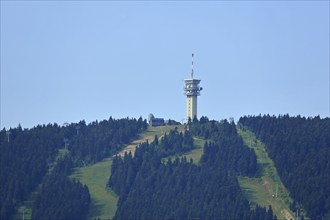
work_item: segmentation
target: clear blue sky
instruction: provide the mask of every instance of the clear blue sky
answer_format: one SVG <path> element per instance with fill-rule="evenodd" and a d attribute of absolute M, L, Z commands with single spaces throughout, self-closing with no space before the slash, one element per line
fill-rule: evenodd
<path fill-rule="evenodd" d="M 40 124 L 56 123 L 101 120 L 110 118 L 139 117 L 147 118 L 148 114 L 152 113 L 157 117 L 171 118 L 180 121 L 185 117 L 185 98 L 183 94 L 184 78 L 190 77 L 191 67 L 191 53 L 195 53 L 195 77 L 202 79 L 201 85 L 204 89 L 198 100 L 198 116 L 204 115 L 217 120 L 232 117 L 237 120 L 244 115 L 267 114 L 282 114 L 329 117 L 329 1 L 256 1 L 166 2 L 130 1 L 126 2 L 92 1 L 1 1 L 1 128 L 15 127 L 20 123 L 25 129 Z"/>

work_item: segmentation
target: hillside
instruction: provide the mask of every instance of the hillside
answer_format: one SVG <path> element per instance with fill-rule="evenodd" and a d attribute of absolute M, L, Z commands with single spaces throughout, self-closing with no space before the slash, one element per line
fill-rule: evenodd
<path fill-rule="evenodd" d="M 67 193 L 64 189 L 71 184 L 71 198 L 78 196 L 80 191 L 84 191 L 88 196 L 88 189 L 82 189 L 79 182 L 71 181 L 66 178 L 71 173 L 73 168 L 95 163 L 107 157 L 112 155 L 132 140 L 141 132 L 145 130 L 147 126 L 146 121 L 126 118 L 117 120 L 110 117 L 109 120 L 97 121 L 86 124 L 84 120 L 78 123 L 66 124 L 62 126 L 55 124 L 39 125 L 31 129 L 23 129 L 19 126 L 8 130 L 3 129 L 0 133 L 0 148 L 1 152 L 0 157 L 0 219 L 12 219 L 15 213 L 22 211 L 22 205 L 26 204 L 28 207 L 33 207 L 32 218 L 36 219 L 33 214 L 38 212 L 45 219 L 54 218 L 53 212 L 61 214 L 58 218 L 68 215 L 73 212 L 72 208 L 78 208 L 78 203 L 73 203 L 69 200 L 64 199 Z M 51 200 L 48 201 L 46 195 L 57 189 L 56 185 L 52 185 L 50 179 L 60 180 L 65 187 L 56 194 L 58 196 L 57 201 Z M 59 150 L 65 146 L 67 153 L 63 163 L 59 163 L 54 167 L 55 173 L 53 172 L 47 177 L 46 175 L 56 160 Z M 71 211 L 61 206 L 67 204 L 71 205 Z M 42 206 L 50 201 L 54 202 L 44 207 Z M 31 212 L 27 210 L 27 217 L 31 216 Z M 51 188 L 44 187 L 48 184 Z M 38 201 L 46 201 L 44 202 L 35 203 Z M 67 202 L 58 202 L 62 200 Z"/>
<path fill-rule="evenodd" d="M 146 121 L 133 119 L 105 120 L 88 124 L 81 122 L 63 126 L 54 125 L 38 126 L 32 129 L 12 129 L 9 143 L 4 129 L 0 132 L 1 154 L 1 165 L 0 169 L 2 177 L 10 171 L 12 175 L 5 182 L 1 178 L 1 219 L 22 219 L 23 204 L 26 208 L 25 219 L 49 219 L 52 215 L 59 219 L 71 219 L 78 216 L 82 219 L 124 219 L 131 218 L 144 219 L 149 218 L 212 219 L 216 218 L 235 219 L 272 219 L 276 216 L 280 219 L 294 219 L 297 208 L 302 218 L 320 219 L 320 217 L 327 217 L 329 212 L 326 193 L 320 194 L 305 184 L 312 181 L 322 192 L 326 192 L 326 182 L 330 179 L 327 175 L 326 157 L 329 153 L 329 119 L 292 117 L 285 116 L 277 117 L 241 117 L 239 125 L 226 121 L 211 121 L 205 116 L 199 120 L 189 121 L 187 125 L 147 127 Z M 301 167 L 311 176 L 301 181 Z M 299 194 L 302 189 L 310 191 L 310 197 Z M 33 175 L 21 175 L 19 179 L 13 178 L 23 172 Z M 311 168 L 318 171 L 312 173 Z M 296 177 L 298 181 L 288 177 Z M 321 207 L 316 205 L 322 201 Z M 301 163 L 291 163 L 297 160 Z M 297 187 L 292 190 L 292 184 Z M 290 166 L 289 176 L 287 170 Z"/>
<path fill-rule="evenodd" d="M 246 128 L 252 131 L 266 146 L 266 150 L 269 156 L 273 161 L 278 173 L 278 175 L 288 190 L 293 199 L 293 203 L 290 208 L 302 214 L 302 209 L 306 210 L 307 217 L 314 219 L 330 219 L 330 168 L 329 164 L 330 152 L 330 118 L 311 117 L 307 118 L 299 116 L 291 117 L 289 115 L 277 116 L 261 115 L 259 116 L 247 116 L 240 118 L 239 122 Z"/>
<path fill-rule="evenodd" d="M 113 156 L 106 158 L 102 161 L 91 165 L 79 168 L 76 168 L 71 177 L 80 181 L 88 186 L 92 198 L 91 203 L 88 219 L 112 219 L 115 214 L 117 206 L 118 197 L 111 189 L 106 187 L 108 181 L 111 174 L 110 168 L 113 160 Z M 120 151 L 117 155 L 124 156 L 125 153 L 130 153 L 134 154 L 136 147 L 147 140 L 152 142 L 157 134 L 158 138 L 162 136 L 166 133 L 178 126 L 167 126 L 151 127 L 149 126 L 147 130 L 140 134 L 139 138 L 133 141 Z M 179 126 L 179 130 L 183 130 L 183 126 Z"/>
<path fill-rule="evenodd" d="M 112 170 L 109 185 L 119 196 L 118 208 L 114 219 L 166 219 L 170 218 L 187 219 L 273 219 L 273 213 L 271 207 L 264 208 L 258 206 L 251 210 L 247 201 L 244 197 L 235 175 L 254 176 L 256 171 L 256 161 L 253 152 L 246 147 L 236 132 L 236 126 L 225 122 L 213 124 L 207 123 L 207 127 L 215 129 L 210 133 L 215 143 L 205 143 L 204 152 L 198 165 L 179 154 L 189 149 L 185 143 L 193 144 L 191 134 L 196 129 L 202 129 L 201 124 L 195 123 L 189 127 L 189 132 L 181 133 L 174 131 L 151 143 L 144 143 L 135 151 L 135 156 L 115 157 L 112 166 Z M 180 156 L 174 160 L 167 156 L 174 152 Z M 167 157 L 165 161 L 161 162 L 163 157 Z"/>
<path fill-rule="evenodd" d="M 256 139 L 252 132 L 242 128 L 239 124 L 237 127 L 239 135 L 243 138 L 245 145 L 246 145 L 253 149 L 256 154 L 259 167 L 258 173 L 258 177 L 256 178 L 238 177 L 238 179 L 242 189 L 249 200 L 252 207 L 253 207 L 257 204 L 261 206 L 266 206 L 271 205 L 275 214 L 281 219 L 288 219 L 286 220 L 294 219 L 294 214 L 289 208 L 292 201 L 287 190 L 283 184 L 278 176 L 277 171 L 272 160 L 269 157 L 266 151 L 265 145 L 263 143 Z M 277 193 L 275 192 L 277 187 Z"/>
<path fill-rule="evenodd" d="M 16 211 L 15 215 L 13 217 L 14 220 L 21 220 L 24 212 L 24 219 L 29 220 L 32 218 L 32 208 L 37 197 L 41 192 L 42 186 L 41 182 L 25 201 L 22 202 Z M 59 162 L 64 159 L 67 154 L 68 154 L 68 150 L 63 147 L 64 148 L 59 149 L 55 157 L 55 160 L 51 163 L 49 163 L 47 174 L 42 178 L 44 179 L 42 182 L 48 177 L 49 177 L 52 172 Z"/>

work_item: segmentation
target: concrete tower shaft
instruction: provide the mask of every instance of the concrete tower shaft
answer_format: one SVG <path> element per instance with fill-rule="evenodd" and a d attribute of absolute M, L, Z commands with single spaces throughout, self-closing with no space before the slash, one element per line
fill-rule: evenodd
<path fill-rule="evenodd" d="M 190 117 L 191 121 L 196 115 L 197 118 L 197 96 L 199 96 L 202 89 L 203 88 L 199 86 L 199 84 L 201 80 L 197 79 L 187 79 L 183 80 L 185 81 L 184 93 L 187 97 L 186 104 L 186 113 L 187 119 L 188 121 Z"/>

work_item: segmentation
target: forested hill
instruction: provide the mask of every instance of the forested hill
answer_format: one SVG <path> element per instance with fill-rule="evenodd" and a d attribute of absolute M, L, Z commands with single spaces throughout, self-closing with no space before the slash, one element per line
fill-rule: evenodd
<path fill-rule="evenodd" d="M 295 202 L 292 206 L 293 211 L 300 206 L 304 208 L 311 219 L 330 219 L 330 124 L 330 118 L 321 119 L 320 117 L 309 118 L 301 117 L 291 117 L 287 115 L 277 117 L 273 116 L 266 115 L 262 116 L 250 116 L 240 118 L 239 123 L 248 129 L 254 132 L 256 136 L 266 144 L 268 153 L 274 162 L 278 172 L 282 181 L 288 189 Z"/>
<path fill-rule="evenodd" d="M 12 219 L 16 209 L 35 192 L 32 206 L 32 219 L 87 219 L 92 196 L 87 186 L 69 177 L 74 168 L 96 163 L 107 157 L 111 157 L 112 164 L 108 185 L 118 194 L 119 198 L 115 219 L 261 219 L 266 220 L 276 219 L 271 207 L 251 207 L 238 182 L 237 176 L 248 178 L 258 178 L 258 166 L 255 151 L 244 144 L 236 129 L 234 122 L 222 121 L 211 121 L 205 116 L 198 120 L 188 121 L 184 132 L 175 129 L 162 136 L 156 137 L 152 143 L 145 142 L 138 147 L 134 157 L 128 153 L 123 157 L 112 157 L 121 149 L 147 129 L 146 119 L 112 119 L 92 122 L 87 124 L 83 121 L 62 126 L 56 124 L 40 125 L 30 129 L 17 128 L 0 131 L 0 219 Z M 281 179 L 290 192 L 295 201 L 291 208 L 303 207 L 311 219 L 330 219 L 330 160 L 330 119 L 281 116 L 247 116 L 239 119 L 240 127 L 251 131 L 266 144 L 268 153 L 274 162 Z M 196 136 L 206 141 L 199 164 L 188 161 L 182 155 L 195 149 L 194 139 Z M 106 191 L 107 173 L 102 188 Z"/>
<path fill-rule="evenodd" d="M 44 178 L 51 167 L 56 164 L 56 157 L 60 149 L 67 145 L 67 160 L 72 162 L 71 168 L 74 166 L 80 166 L 96 162 L 115 153 L 125 144 L 136 138 L 138 134 L 147 128 L 146 120 L 138 119 L 121 119 L 117 120 L 110 118 L 109 120 L 97 121 L 87 124 L 83 121 L 62 126 L 56 124 L 40 125 L 30 129 L 22 129 L 19 125 L 17 128 L 6 130 L 4 129 L 0 131 L 0 202 L 0 219 L 10 219 L 18 206 L 29 197 L 30 193 L 35 190 L 38 185 L 44 181 L 48 185 L 53 186 L 47 179 L 57 179 L 55 178 Z M 78 187 L 71 193 L 78 193 L 82 191 L 88 194 L 85 189 L 81 188 L 81 185 L 72 183 L 71 187 Z M 64 185 L 69 186 L 69 180 L 61 177 L 58 181 Z M 64 192 L 58 191 L 59 197 L 64 196 Z M 40 193 L 48 193 L 46 187 Z M 50 219 L 44 213 L 42 213 L 43 218 Z M 67 173 L 62 170 L 53 173 Z M 7 134 L 9 130 L 9 142 Z M 56 212 L 61 210 L 51 210 Z M 61 166 L 55 169 L 61 169 Z M 48 190 L 56 190 L 56 188 L 52 189 Z M 56 201 L 64 201 L 59 199 Z"/>
<path fill-rule="evenodd" d="M 244 197 L 235 175 L 252 176 L 256 175 L 256 158 L 253 152 L 245 145 L 237 133 L 235 124 L 225 121 L 221 123 L 210 122 L 206 121 L 202 123 L 197 122 L 189 123 L 190 131 L 184 133 L 172 132 L 159 140 L 156 138 L 153 143 L 143 143 L 137 149 L 133 158 L 131 154 L 126 154 L 123 158 L 119 157 L 115 158 L 112 165 L 112 174 L 109 181 L 109 185 L 119 196 L 118 208 L 114 219 L 252 219 L 271 220 L 275 218 L 271 207 L 263 208 L 257 206 L 254 210 L 250 209 L 248 200 Z M 183 152 L 193 148 L 191 133 L 198 135 L 198 130 L 207 130 L 212 140 L 204 146 L 204 153 L 200 165 L 196 165 L 191 161 L 187 161 L 185 157 L 173 161 L 169 158 L 166 163 L 161 163 L 161 158 L 170 154 Z"/>

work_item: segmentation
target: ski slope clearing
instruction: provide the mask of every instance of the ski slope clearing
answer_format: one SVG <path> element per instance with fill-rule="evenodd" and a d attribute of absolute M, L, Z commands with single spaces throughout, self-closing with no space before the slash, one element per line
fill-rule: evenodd
<path fill-rule="evenodd" d="M 240 177 L 238 178 L 240 185 L 250 202 L 252 207 L 253 207 L 257 204 L 261 206 L 267 207 L 271 205 L 274 212 L 279 219 L 288 219 L 286 220 L 294 219 L 294 215 L 289 208 L 289 205 L 292 201 L 287 190 L 279 178 L 275 167 L 273 161 L 269 157 L 266 151 L 265 145 L 261 141 L 257 140 L 255 136 L 250 131 L 242 129 L 240 126 L 237 126 L 238 133 L 243 139 L 244 143 L 255 151 L 257 158 L 258 165 L 260 166 L 259 175 L 261 176 L 258 178 L 254 178 Z M 275 192 L 277 187 L 277 193 Z"/>
<path fill-rule="evenodd" d="M 109 179 L 111 170 L 110 168 L 112 163 L 113 156 L 106 158 L 100 162 L 88 166 L 75 169 L 71 177 L 77 179 L 84 184 L 88 186 L 90 192 L 91 198 L 91 205 L 89 214 L 87 219 L 98 219 L 103 220 L 112 219 L 115 214 L 117 207 L 118 197 L 112 190 L 107 187 L 107 183 Z M 147 131 L 141 134 L 137 140 L 135 140 L 118 153 L 118 155 L 122 156 L 126 153 L 131 153 L 134 155 L 135 150 L 138 145 L 146 141 L 152 142 L 156 134 L 159 138 L 163 135 L 178 126 L 179 131 L 183 131 L 184 127 L 185 126 L 179 125 L 177 126 L 170 126 L 148 127 Z"/>

